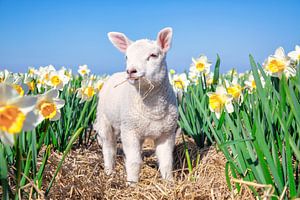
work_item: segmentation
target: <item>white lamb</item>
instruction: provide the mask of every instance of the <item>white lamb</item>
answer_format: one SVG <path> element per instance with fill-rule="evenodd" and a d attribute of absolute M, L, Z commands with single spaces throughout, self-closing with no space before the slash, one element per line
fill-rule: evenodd
<path fill-rule="evenodd" d="M 177 125 L 177 104 L 175 95 L 169 82 L 166 61 L 166 54 L 171 45 L 172 33 L 172 28 L 165 28 L 158 33 L 157 40 L 153 41 L 144 39 L 133 42 L 128 39 L 124 34 L 115 32 L 108 33 L 108 37 L 115 47 L 125 54 L 127 63 L 126 72 L 114 73 L 104 85 L 100 93 L 95 128 L 98 133 L 98 142 L 102 144 L 105 169 L 106 174 L 110 175 L 113 171 L 116 152 L 116 138 L 120 133 L 126 160 L 127 183 L 133 183 L 138 182 L 142 160 L 141 155 L 141 148 L 145 138 L 150 138 L 154 140 L 156 147 L 156 153 L 162 178 L 172 180 L 172 166 L 173 158 L 172 153 L 175 141 L 175 133 Z"/>

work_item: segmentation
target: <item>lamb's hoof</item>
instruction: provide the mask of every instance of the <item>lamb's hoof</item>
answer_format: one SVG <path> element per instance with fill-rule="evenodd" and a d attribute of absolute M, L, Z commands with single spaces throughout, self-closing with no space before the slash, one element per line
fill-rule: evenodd
<path fill-rule="evenodd" d="M 168 175 L 163 175 L 162 178 L 163 179 L 168 182 L 174 182 L 174 179 L 172 174 L 166 174 Z"/>
<path fill-rule="evenodd" d="M 111 175 L 112 175 L 114 171 L 113 170 L 113 169 L 104 168 L 106 169 L 104 170 L 106 175 L 110 176 Z"/>
<path fill-rule="evenodd" d="M 128 181 L 127 179 L 126 184 L 126 186 L 129 187 L 135 187 L 137 183 L 137 181 Z"/>

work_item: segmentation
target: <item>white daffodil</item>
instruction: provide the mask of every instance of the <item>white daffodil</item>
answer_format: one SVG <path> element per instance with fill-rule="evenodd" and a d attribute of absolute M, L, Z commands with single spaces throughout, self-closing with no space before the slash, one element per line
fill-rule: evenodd
<path fill-rule="evenodd" d="M 65 102 L 65 101 L 59 98 L 59 91 L 56 89 L 52 89 L 39 96 L 35 107 L 35 111 L 34 111 L 37 117 L 36 125 L 40 123 L 45 119 L 49 119 L 51 121 L 55 121 L 59 119 L 61 115 L 60 109 L 64 106 Z"/>
<path fill-rule="evenodd" d="M 209 62 L 207 57 L 205 55 L 201 55 L 200 57 L 196 59 L 192 58 L 192 62 L 193 62 L 190 67 L 190 72 L 194 73 L 195 74 L 208 74 L 210 71 L 211 62 Z"/>
<path fill-rule="evenodd" d="M 263 64 L 265 70 L 267 74 L 276 77 L 281 78 L 283 73 L 288 78 L 296 75 L 296 71 L 290 64 L 290 62 L 289 57 L 286 56 L 283 48 L 279 46 L 278 50 L 277 48 L 274 55 L 269 56 Z"/>
<path fill-rule="evenodd" d="M 39 73 L 38 70 L 33 67 L 29 67 L 28 69 L 28 73 L 27 71 L 28 75 L 33 76 L 39 75 L 37 74 Z"/>
<path fill-rule="evenodd" d="M 300 61 L 300 46 L 296 45 L 295 47 L 295 51 L 292 51 L 288 53 L 288 57 L 292 60 L 298 62 Z"/>
<path fill-rule="evenodd" d="M 90 80 L 86 79 L 81 82 L 81 88 L 78 88 L 77 91 L 77 98 L 81 98 L 80 103 L 82 103 L 86 101 L 90 101 L 96 93 L 97 92 L 94 87 L 94 82 Z"/>
<path fill-rule="evenodd" d="M 249 79 L 244 82 L 246 88 L 248 89 L 248 93 L 253 93 L 253 92 L 256 88 L 256 83 L 252 74 L 250 74 L 248 78 Z M 260 79 L 263 89 L 265 85 L 265 81 L 264 79 L 261 75 L 260 77 Z"/>
<path fill-rule="evenodd" d="M 238 73 L 236 69 L 234 68 L 233 68 L 227 72 L 226 75 L 230 77 L 233 76 L 234 77 L 238 76 Z"/>
<path fill-rule="evenodd" d="M 66 76 L 64 70 L 61 70 L 57 71 L 51 71 L 49 74 L 49 78 L 47 82 L 45 83 L 50 86 L 51 86 L 51 87 L 59 90 L 63 90 L 63 87 L 68 83 L 70 79 Z"/>
<path fill-rule="evenodd" d="M 184 73 L 180 74 L 181 75 L 176 74 L 174 75 L 171 82 L 172 82 L 173 87 L 175 91 L 186 91 L 188 86 L 190 82 L 187 78 L 186 74 Z"/>
<path fill-rule="evenodd" d="M 12 73 L 5 69 L 5 70 L 0 73 L 0 83 L 12 84 L 14 81 L 14 77 Z"/>
<path fill-rule="evenodd" d="M 36 86 L 39 92 L 43 91 L 42 90 L 46 85 L 46 84 L 49 80 L 50 72 L 55 71 L 56 71 L 56 70 L 53 65 L 48 65 L 50 66 L 41 67 L 43 66 L 39 67 L 38 73 L 37 71 L 37 75 Z"/>
<path fill-rule="evenodd" d="M 41 67 L 39 68 L 38 75 L 40 78 L 40 79 L 44 81 L 44 82 L 49 80 L 50 71 L 51 72 L 56 71 L 56 70 L 53 65 L 48 65 L 50 66 Z"/>
<path fill-rule="evenodd" d="M 205 75 L 206 81 L 206 85 L 208 86 L 212 85 L 213 81 L 213 78 L 214 74 L 210 72 L 209 74 Z"/>
<path fill-rule="evenodd" d="M 60 69 L 63 70 L 65 75 L 68 79 L 68 83 L 72 78 L 72 69 L 66 69 L 63 67 Z"/>
<path fill-rule="evenodd" d="M 14 79 L 14 82 L 11 84 L 12 86 L 17 92 L 20 96 L 23 96 L 27 94 L 29 89 L 28 88 L 28 87 L 23 81 L 22 77 L 17 77 L 15 81 Z"/>
<path fill-rule="evenodd" d="M 6 84 L 0 83 L 0 139 L 3 143 L 8 144 L 12 146 L 15 140 L 15 135 L 22 131 L 26 131 L 34 129 L 34 124 L 36 120 L 32 112 L 35 106 L 37 99 L 36 97 L 27 96 L 21 97 L 12 86 Z"/>
<path fill-rule="evenodd" d="M 234 78 L 233 78 L 232 82 L 227 86 L 227 90 L 228 94 L 229 94 L 233 97 L 233 101 L 234 100 L 240 104 L 243 102 L 243 97 L 242 88 L 240 84 L 238 82 L 238 78 L 236 77 Z"/>
<path fill-rule="evenodd" d="M 189 71 L 188 75 L 188 79 L 193 83 L 197 85 L 199 82 L 199 80 L 200 74 L 194 71 Z"/>
<path fill-rule="evenodd" d="M 221 114 L 222 113 L 224 109 L 229 113 L 232 113 L 234 110 L 232 103 L 232 101 L 233 97 L 229 94 L 227 93 L 225 88 L 223 86 L 219 86 L 216 88 L 216 92 L 211 92 L 207 93 L 207 94 L 209 98 L 209 107 L 211 111 L 215 113 L 217 118 L 219 119 Z"/>
<path fill-rule="evenodd" d="M 25 75 L 24 82 L 27 86 L 30 91 L 34 91 L 35 89 L 36 84 L 35 81 L 34 75 L 28 73 L 26 74 Z"/>
<path fill-rule="evenodd" d="M 90 71 L 87 65 L 81 65 L 83 66 L 79 66 L 78 73 L 82 76 L 84 77 L 85 76 L 89 75 Z"/>

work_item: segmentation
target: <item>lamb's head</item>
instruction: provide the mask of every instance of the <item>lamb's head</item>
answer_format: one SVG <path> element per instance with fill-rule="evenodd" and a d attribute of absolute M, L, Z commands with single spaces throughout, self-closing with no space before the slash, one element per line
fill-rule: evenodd
<path fill-rule="evenodd" d="M 164 28 L 158 33 L 156 41 L 153 41 L 145 39 L 138 40 L 134 42 L 130 40 L 122 33 L 112 32 L 108 33 L 108 37 L 115 47 L 125 54 L 126 60 L 126 70 L 129 82 L 134 85 L 138 85 L 138 78 L 143 83 L 143 77 L 155 85 L 159 85 L 165 80 L 167 76 L 166 55 L 167 51 L 170 49 L 172 37 L 172 28 Z"/>

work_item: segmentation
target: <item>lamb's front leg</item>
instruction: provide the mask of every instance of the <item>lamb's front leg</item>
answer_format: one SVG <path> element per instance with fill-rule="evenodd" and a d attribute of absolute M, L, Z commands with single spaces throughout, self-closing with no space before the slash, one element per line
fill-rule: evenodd
<path fill-rule="evenodd" d="M 173 152 L 175 141 L 175 134 L 174 134 L 166 136 L 164 135 L 155 140 L 156 150 L 156 154 L 158 159 L 160 172 L 163 179 L 172 180 L 173 178 L 172 174 L 173 162 Z"/>
<path fill-rule="evenodd" d="M 141 147 L 142 143 L 140 139 L 138 138 L 134 132 L 128 131 L 121 131 L 121 134 L 122 144 L 126 159 L 125 162 L 127 177 L 127 182 L 130 184 L 138 182 L 139 179 L 139 175 L 142 162 L 141 153 Z"/>
<path fill-rule="evenodd" d="M 115 160 L 117 144 L 116 140 L 116 136 L 115 132 L 113 132 L 112 128 L 105 116 L 102 116 L 98 117 L 97 120 L 95 124 L 95 129 L 98 133 L 97 140 L 98 138 L 98 142 L 102 147 L 104 160 L 104 164 L 105 172 L 107 175 L 111 175 L 113 172 Z"/>

